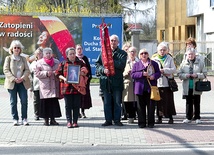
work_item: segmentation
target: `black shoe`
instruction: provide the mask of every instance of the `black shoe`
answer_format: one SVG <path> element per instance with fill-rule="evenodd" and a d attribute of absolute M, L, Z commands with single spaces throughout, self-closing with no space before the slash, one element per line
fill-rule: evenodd
<path fill-rule="evenodd" d="M 159 119 L 154 123 L 157 124 L 162 124 L 162 120 L 159 120 Z"/>
<path fill-rule="evenodd" d="M 34 120 L 35 118 L 35 121 L 39 120 L 39 117 L 37 116 L 35 116 Z"/>
<path fill-rule="evenodd" d="M 142 124 L 137 126 L 139 126 L 139 128 L 145 128 L 147 126 Z"/>
<path fill-rule="evenodd" d="M 117 126 L 122 126 L 124 125 L 120 122 L 115 122 L 114 124 Z"/>
<path fill-rule="evenodd" d="M 86 117 L 85 113 L 80 114 L 82 115 L 82 118 L 86 118 Z"/>
<path fill-rule="evenodd" d="M 80 113 L 78 117 L 81 118 L 82 118 L 82 115 Z"/>
<path fill-rule="evenodd" d="M 154 128 L 154 125 L 150 125 L 152 124 L 148 125 L 149 128 Z"/>
<path fill-rule="evenodd" d="M 122 117 L 122 120 L 127 120 L 127 117 Z"/>
<path fill-rule="evenodd" d="M 103 123 L 102 126 L 108 126 L 112 125 L 112 123 L 107 121 Z"/>
<path fill-rule="evenodd" d="M 168 124 L 173 124 L 174 123 L 173 119 L 170 119 L 168 122 Z"/>

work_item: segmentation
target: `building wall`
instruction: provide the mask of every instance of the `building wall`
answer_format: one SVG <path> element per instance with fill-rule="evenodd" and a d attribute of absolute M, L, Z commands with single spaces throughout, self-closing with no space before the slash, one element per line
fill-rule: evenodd
<path fill-rule="evenodd" d="M 157 0 L 157 39 L 159 42 L 164 41 L 170 42 L 177 41 L 184 41 L 189 37 L 188 34 L 187 27 L 191 25 L 193 26 L 196 25 L 196 17 L 187 17 L 186 0 Z"/>

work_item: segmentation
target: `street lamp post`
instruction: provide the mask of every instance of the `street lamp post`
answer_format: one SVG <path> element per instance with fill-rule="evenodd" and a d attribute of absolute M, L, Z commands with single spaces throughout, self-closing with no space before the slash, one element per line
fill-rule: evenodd
<path fill-rule="evenodd" d="M 136 29 L 136 7 L 137 3 L 136 0 L 134 0 L 135 12 L 135 31 Z"/>

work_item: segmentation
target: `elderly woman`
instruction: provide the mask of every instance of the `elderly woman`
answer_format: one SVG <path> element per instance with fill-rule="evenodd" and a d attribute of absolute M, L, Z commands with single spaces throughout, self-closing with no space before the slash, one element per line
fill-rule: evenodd
<path fill-rule="evenodd" d="M 79 60 L 76 56 L 76 52 L 75 48 L 71 47 L 66 49 L 67 60 L 63 62 L 61 62 L 58 68 L 55 73 L 57 77 L 61 80 L 61 93 L 63 94 L 65 102 L 65 108 L 67 123 L 67 127 L 70 128 L 75 127 L 79 127 L 78 122 L 78 118 L 81 101 L 81 94 L 72 83 L 68 83 L 67 81 L 68 67 L 70 65 L 79 65 L 80 67 L 80 75 L 85 77 L 88 72 L 83 61 Z"/>
<path fill-rule="evenodd" d="M 59 100 L 60 95 L 59 90 L 59 80 L 55 75 L 55 71 L 59 65 L 59 61 L 58 60 L 53 58 L 52 55 L 53 52 L 51 48 L 44 48 L 43 51 L 43 58 L 37 61 L 36 66 L 35 74 L 39 81 L 40 102 L 39 117 L 44 118 L 44 124 L 45 126 L 52 125 L 58 125 L 60 124 L 56 122 L 55 118 L 57 117 L 61 117 L 61 113 L 58 98 Z M 49 120 L 50 118 L 50 122 L 49 124 Z"/>
<path fill-rule="evenodd" d="M 168 46 L 165 42 L 161 42 L 158 46 L 157 49 L 157 53 L 154 57 L 153 55 L 153 60 L 156 61 L 159 65 L 160 70 L 161 72 L 161 76 L 158 80 L 158 86 L 160 93 L 161 99 L 157 105 L 157 113 L 158 119 L 156 123 L 158 124 L 162 123 L 162 117 L 164 116 L 169 119 L 168 123 L 171 124 L 175 123 L 174 122 L 173 119 L 173 115 L 176 115 L 176 112 L 174 102 L 174 95 L 172 91 L 169 86 L 167 77 L 168 78 L 173 78 L 173 75 L 176 71 L 176 67 L 172 57 L 168 54 L 169 50 Z"/>
<path fill-rule="evenodd" d="M 207 73 L 204 62 L 203 60 L 196 56 L 196 52 L 194 48 L 188 48 L 186 52 L 187 56 L 187 58 L 185 61 L 184 60 L 180 66 L 178 76 L 179 74 L 179 78 L 182 80 L 183 90 L 183 95 L 185 96 L 186 102 L 186 119 L 182 121 L 184 122 L 182 123 L 189 123 L 193 120 L 197 120 L 196 121 L 197 124 L 202 123 L 200 119 L 200 99 L 202 92 L 196 91 L 195 88 L 195 84 L 199 79 L 203 79 L 205 78 Z M 194 107 L 194 112 L 193 111 L 193 105 Z M 193 112 L 194 114 L 194 116 L 193 117 Z"/>
<path fill-rule="evenodd" d="M 21 56 L 20 55 L 24 47 L 20 41 L 18 40 L 13 40 L 10 45 L 9 50 L 10 55 L 5 58 L 4 66 L 3 67 L 3 71 L 5 75 L 5 81 L 4 86 L 8 91 L 10 95 L 10 99 L 11 111 L 14 122 L 13 123 L 14 126 L 18 125 L 19 115 L 18 117 L 17 104 L 17 94 L 19 95 L 21 103 L 22 124 L 25 125 L 29 125 L 27 121 L 27 117 L 28 101 L 27 89 L 30 88 L 30 81 L 29 77 L 30 71 L 27 62 L 26 58 L 25 58 Z"/>
<path fill-rule="evenodd" d="M 35 75 L 36 65 L 37 61 L 43 58 L 43 52 L 41 48 L 38 48 L 34 53 L 35 60 L 31 63 L 29 69 L 30 67 L 30 71 L 32 76 L 31 89 L 32 92 L 33 90 L 33 98 L 34 112 L 34 116 L 35 120 L 39 120 L 39 110 L 40 102 L 39 87 L 39 80 Z"/>
<path fill-rule="evenodd" d="M 148 119 L 148 127 L 153 128 L 154 126 L 155 120 L 154 116 L 155 108 L 155 101 L 151 100 L 150 97 L 151 93 L 151 89 L 149 83 L 150 82 L 152 86 L 157 86 L 157 80 L 160 76 L 161 74 L 157 63 L 149 58 L 149 55 L 146 49 L 141 49 L 139 52 L 139 57 L 140 61 L 135 63 L 131 72 L 131 76 L 134 80 L 134 92 L 137 96 L 137 108 L 138 120 L 138 124 L 139 128 L 143 128 L 146 127 L 146 113 L 147 111 Z"/>
<path fill-rule="evenodd" d="M 124 105 L 125 111 L 128 115 L 128 123 L 133 123 L 136 113 L 136 106 L 135 108 L 136 102 L 136 96 L 135 96 L 133 88 L 134 88 L 133 83 L 133 79 L 131 77 L 131 71 L 133 67 L 134 64 L 140 60 L 136 57 L 137 53 L 137 49 L 133 46 L 129 48 L 127 52 L 128 54 L 128 60 L 127 58 L 126 66 L 123 73 L 124 81 L 124 88 L 122 98 Z"/>
<path fill-rule="evenodd" d="M 77 44 L 76 47 L 76 56 L 85 63 L 88 71 L 87 76 L 88 78 L 86 88 L 86 95 L 82 95 L 81 98 L 81 106 L 80 104 L 81 110 L 81 114 L 78 116 L 85 118 L 86 118 L 85 111 L 85 109 L 88 109 L 92 107 L 91 95 L 90 90 L 90 82 L 92 78 L 92 76 L 91 67 L 89 62 L 88 57 L 83 54 L 83 49 L 81 45 L 79 44 Z"/>

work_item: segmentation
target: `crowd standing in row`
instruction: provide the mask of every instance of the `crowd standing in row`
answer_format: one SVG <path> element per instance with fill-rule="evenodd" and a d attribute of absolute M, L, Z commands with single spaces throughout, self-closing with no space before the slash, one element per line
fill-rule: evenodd
<path fill-rule="evenodd" d="M 21 119 L 23 125 L 29 125 L 27 119 L 28 97 L 27 91 L 30 87 L 34 94 L 34 110 L 35 120 L 39 120 L 39 118 L 44 118 L 44 125 L 60 125 L 54 118 L 61 117 L 61 112 L 58 100 L 64 98 L 65 102 L 65 110 L 68 128 L 78 127 L 78 117 L 86 118 L 85 109 L 89 109 L 92 105 L 90 93 L 90 81 L 92 77 L 90 65 L 87 57 L 83 55 L 83 50 L 81 45 L 76 45 L 76 48 L 71 47 L 66 50 L 67 59 L 60 63 L 57 59 L 53 58 L 53 52 L 51 48 L 39 48 L 35 51 L 34 55 L 36 59 L 30 64 L 30 70 L 26 59 L 20 55 L 24 47 L 18 39 L 11 42 L 9 50 L 10 55 L 6 57 L 3 69 L 5 76 L 5 82 L 4 87 L 9 91 L 12 117 L 14 126 L 19 124 L 19 118 L 17 108 L 17 94 L 19 95 L 21 103 Z M 110 43 L 115 72 L 114 76 L 108 76 L 109 70 L 104 67 L 101 53 L 96 62 L 96 74 L 99 75 L 100 83 L 100 92 L 103 101 L 105 121 L 101 126 L 107 126 L 112 125 L 123 126 L 121 119 L 121 114 L 128 118 L 128 123 L 133 123 L 137 117 L 139 127 L 143 128 L 147 126 L 153 128 L 155 123 L 161 124 L 163 117 L 169 118 L 168 124 L 174 124 L 173 117 L 176 113 L 173 93 L 169 87 L 168 78 L 172 78 L 176 71 L 176 67 L 172 57 L 169 53 L 169 46 L 164 42 L 160 43 L 157 48 L 157 52 L 149 58 L 149 52 L 145 49 L 141 49 L 138 54 L 136 47 L 128 45 L 124 46 L 124 51 L 118 47 L 119 39 L 117 35 L 112 35 L 110 38 Z M 186 52 L 182 62 L 178 71 L 178 77 L 183 81 L 183 96 L 186 100 L 186 118 L 182 123 L 189 123 L 193 120 L 196 120 L 196 123 L 201 123 L 200 116 L 200 96 L 202 92 L 195 91 L 195 82 L 206 77 L 207 72 L 202 58 L 197 53 L 196 48 L 196 43 L 194 39 L 188 37 L 186 45 Z M 78 84 L 68 82 L 68 69 L 70 65 L 80 65 L 79 78 Z M 161 100 L 155 101 L 150 99 L 151 91 L 150 85 L 154 86 L 158 86 L 160 92 Z M 158 120 L 155 122 L 155 108 Z M 30 83 L 30 73 L 32 76 L 32 86 Z"/>
<path fill-rule="evenodd" d="M 65 102 L 65 106 L 67 123 L 68 128 L 74 127 L 78 127 L 77 123 L 80 111 L 80 105 L 84 109 L 88 109 L 92 106 L 90 92 L 91 69 L 89 63 L 87 62 L 88 58 L 82 55 L 82 51 L 77 53 L 75 48 L 71 47 L 66 50 L 67 59 L 61 63 L 53 57 L 53 53 L 52 49 L 48 47 L 42 48 L 38 48 L 34 53 L 35 60 L 29 66 L 27 61 L 25 57 L 21 56 L 21 52 L 25 48 L 19 40 L 15 40 L 11 42 L 9 50 L 10 55 L 6 57 L 5 62 L 3 67 L 3 71 L 5 75 L 5 80 L 4 87 L 8 90 L 10 97 L 11 112 L 13 119 L 13 125 L 15 126 L 19 125 L 19 119 L 17 107 L 17 94 L 19 95 L 21 103 L 21 123 L 24 125 L 29 125 L 27 120 L 28 98 L 28 94 L 27 90 L 31 87 L 30 91 L 33 91 L 33 95 L 34 113 L 35 120 L 39 120 L 39 118 L 44 118 L 44 125 L 48 126 L 51 125 L 59 125 L 59 123 L 54 119 L 62 116 L 60 107 L 59 103 L 59 99 L 64 98 Z M 71 64 L 76 65 L 80 65 L 80 83 L 75 85 L 71 84 L 67 82 L 67 67 Z M 81 82 L 81 76 L 86 76 L 85 81 Z M 78 90 L 85 90 L 84 95 L 81 95 L 81 91 Z M 76 45 L 77 48 L 81 47 L 81 45 Z M 83 109 L 82 114 L 86 117 Z M 32 81 L 30 84 L 30 79 Z"/>

